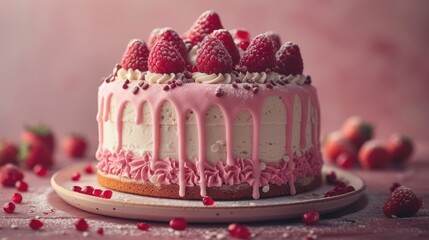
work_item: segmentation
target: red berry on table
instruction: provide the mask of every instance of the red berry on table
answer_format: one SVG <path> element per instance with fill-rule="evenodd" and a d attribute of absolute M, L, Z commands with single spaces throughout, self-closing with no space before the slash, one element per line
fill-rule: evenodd
<path fill-rule="evenodd" d="M 341 131 L 345 137 L 351 141 L 356 147 L 358 149 L 367 141 L 373 138 L 373 127 L 371 123 L 364 121 L 362 118 L 355 116 L 352 117 L 348 118 L 344 123 L 341 129 Z"/>
<path fill-rule="evenodd" d="M 375 140 L 370 140 L 365 143 L 362 147 L 359 152 L 359 160 L 363 168 L 368 169 L 380 169 L 384 168 L 388 165 L 390 158 L 390 156 L 383 144 Z"/>
<path fill-rule="evenodd" d="M 219 15 L 216 12 L 212 11 L 207 11 L 198 17 L 198 18 L 186 35 L 188 35 L 186 37 L 190 40 L 193 45 L 195 45 L 202 41 L 204 37 L 210 34 L 215 30 L 219 29 L 223 29 Z"/>
<path fill-rule="evenodd" d="M 175 218 L 170 220 L 169 225 L 172 229 L 176 230 L 180 230 L 180 231 L 188 229 L 187 228 L 187 223 L 185 219 L 183 218 Z"/>
<path fill-rule="evenodd" d="M 75 172 L 72 176 L 71 179 L 73 181 L 79 181 L 81 177 L 81 174 L 79 172 Z"/>
<path fill-rule="evenodd" d="M 18 163 L 18 150 L 17 146 L 11 143 L 4 141 L 0 141 L 0 166 L 2 166 L 9 163 L 17 165 Z"/>
<path fill-rule="evenodd" d="M 280 73 L 286 75 L 293 75 L 302 74 L 303 72 L 303 62 L 299 47 L 295 43 L 291 42 L 285 42 L 280 48 L 277 52 L 276 55 L 276 70 Z"/>
<path fill-rule="evenodd" d="M 21 180 L 19 182 L 18 180 L 15 184 L 16 189 L 21 192 L 27 192 L 28 190 L 28 185 L 25 181 Z"/>
<path fill-rule="evenodd" d="M 172 46 L 177 49 L 177 51 L 181 54 L 184 59 L 186 59 L 188 52 L 185 44 L 178 34 L 173 29 L 169 28 L 161 28 L 163 29 L 159 29 L 156 41 L 154 45 L 151 46 L 153 47 L 157 42 L 162 40 L 167 42 Z"/>
<path fill-rule="evenodd" d="M 53 165 L 53 154 L 44 146 L 39 144 L 24 142 L 20 145 L 20 159 L 28 169 L 33 169 L 36 165 L 40 165 L 45 167 L 49 167 Z"/>
<path fill-rule="evenodd" d="M 18 181 L 22 180 L 24 177 L 23 173 L 21 171 L 18 167 L 10 163 L 5 165 L 0 168 L 0 179 L 1 185 L 7 187 L 12 187 L 16 185 L 14 184 Z"/>
<path fill-rule="evenodd" d="M 203 197 L 202 201 L 204 205 L 209 206 L 210 206 L 214 205 L 214 201 L 212 197 L 208 196 L 204 196 L 206 197 Z"/>
<path fill-rule="evenodd" d="M 27 143 L 30 145 L 38 145 L 43 147 L 47 149 L 50 154 L 54 153 L 55 147 L 55 139 L 52 131 L 48 126 L 41 124 L 33 126 L 27 126 L 24 128 L 24 132 L 22 133 L 21 138 L 22 141 Z"/>
<path fill-rule="evenodd" d="M 14 203 L 19 203 L 17 204 L 21 203 L 23 198 L 21 194 L 19 193 L 15 193 L 11 196 L 13 197 L 11 198 Z"/>
<path fill-rule="evenodd" d="M 85 155 L 87 148 L 87 142 L 85 138 L 81 135 L 75 134 L 70 134 L 63 139 L 63 145 L 62 143 L 63 151 L 67 157 L 72 158 L 83 158 Z"/>
<path fill-rule="evenodd" d="M 89 227 L 89 226 L 85 219 L 78 219 L 75 223 L 75 228 L 79 231 L 87 231 Z"/>
<path fill-rule="evenodd" d="M 38 164 L 34 166 L 33 171 L 37 176 L 42 177 L 46 176 L 47 172 L 47 171 L 46 167 L 42 166 L 44 165 Z"/>
<path fill-rule="evenodd" d="M 422 204 L 422 199 L 415 194 L 412 189 L 404 186 L 402 186 L 395 189 L 392 193 L 390 197 L 385 204 L 383 208 L 384 215 L 387 217 L 409 217 L 413 216 L 417 213 L 420 208 Z"/>
<path fill-rule="evenodd" d="M 85 166 L 85 172 L 88 174 L 93 174 L 94 173 L 94 169 L 92 164 L 89 164 Z"/>
<path fill-rule="evenodd" d="M 12 202 L 6 202 L 8 203 L 4 204 L 3 208 L 4 212 L 11 214 L 12 213 L 15 211 L 15 204 Z"/>
<path fill-rule="evenodd" d="M 392 192 L 397 188 L 401 186 L 402 185 L 396 182 L 395 183 L 394 182 L 390 188 L 391 193 Z"/>
<path fill-rule="evenodd" d="M 121 66 L 126 70 L 130 69 L 142 71 L 147 71 L 148 69 L 148 64 L 149 50 L 145 42 L 139 39 L 134 39 L 129 42 L 129 43 L 123 56 L 121 62 Z"/>
<path fill-rule="evenodd" d="M 44 223 L 37 219 L 31 219 L 29 223 L 29 227 L 34 230 L 38 230 L 44 226 Z"/>
<path fill-rule="evenodd" d="M 276 52 L 280 49 L 282 41 L 281 43 L 281 40 L 279 34 L 271 31 L 267 32 L 265 34 L 272 42 L 274 48 L 274 52 Z"/>
<path fill-rule="evenodd" d="M 102 228 L 98 228 L 97 232 L 99 235 L 103 235 L 104 233 L 104 229 Z"/>
<path fill-rule="evenodd" d="M 161 28 L 156 28 L 154 29 L 153 29 L 149 36 L 147 44 L 148 48 L 150 49 L 155 45 L 158 40 L 158 36 L 160 32 Z"/>
<path fill-rule="evenodd" d="M 337 180 L 337 177 L 334 171 L 331 171 L 330 173 L 326 175 L 326 182 L 331 185 L 334 185 L 336 180 Z"/>
<path fill-rule="evenodd" d="M 178 50 L 168 42 L 163 40 L 159 40 L 152 49 L 149 56 L 148 64 L 148 68 L 150 72 L 155 73 L 166 74 L 183 72 L 185 68 L 185 62 L 182 56 Z"/>
<path fill-rule="evenodd" d="M 197 54 L 196 65 L 199 72 L 210 74 L 227 73 L 231 72 L 233 66 L 232 59 L 227 50 L 217 38 L 210 36 L 205 37 L 200 46 L 200 48 Z"/>
<path fill-rule="evenodd" d="M 389 153 L 390 154 L 392 163 L 399 164 L 406 162 L 409 159 L 413 152 L 414 147 L 411 138 L 408 137 L 402 134 L 392 134 L 388 139 L 386 143 L 386 148 Z"/>
<path fill-rule="evenodd" d="M 149 230 L 150 226 L 149 224 L 142 222 L 141 222 L 137 224 L 137 228 L 140 230 L 145 231 Z"/>
<path fill-rule="evenodd" d="M 318 212 L 314 210 L 309 212 L 308 212 L 303 215 L 303 221 L 306 225 L 310 226 L 317 225 L 320 217 Z"/>
<path fill-rule="evenodd" d="M 104 190 L 101 195 L 101 197 L 107 199 L 111 199 L 111 198 L 113 194 L 114 193 L 110 190 Z"/>
<path fill-rule="evenodd" d="M 236 223 L 233 223 L 228 226 L 228 230 L 230 235 L 235 238 L 243 239 L 247 239 L 251 237 L 251 234 L 248 228 L 247 227 Z"/>
<path fill-rule="evenodd" d="M 276 61 L 275 54 L 272 42 L 266 35 L 260 34 L 253 39 L 248 47 L 243 54 L 240 60 L 240 67 L 245 69 L 249 72 L 263 72 L 269 69 L 274 69 Z"/>
<path fill-rule="evenodd" d="M 336 161 L 337 165 L 343 169 L 349 169 L 353 168 L 354 165 L 357 160 L 355 156 L 351 154 L 345 153 L 343 153 L 339 155 Z"/>
<path fill-rule="evenodd" d="M 211 35 L 219 40 L 224 46 L 227 51 L 231 57 L 233 65 L 234 65 L 238 64 L 240 59 L 240 55 L 238 50 L 230 33 L 230 32 L 224 29 L 219 29 L 214 31 Z"/>
<path fill-rule="evenodd" d="M 355 146 L 344 136 L 339 132 L 333 132 L 328 135 L 324 143 L 323 148 L 323 152 L 326 157 L 326 159 L 332 162 L 336 163 L 337 159 L 340 155 L 344 153 L 348 154 L 352 156 L 357 156 L 357 152 Z"/>
<path fill-rule="evenodd" d="M 82 188 L 81 193 L 83 193 L 89 195 L 93 195 L 94 189 L 92 186 L 84 186 L 86 187 Z"/>

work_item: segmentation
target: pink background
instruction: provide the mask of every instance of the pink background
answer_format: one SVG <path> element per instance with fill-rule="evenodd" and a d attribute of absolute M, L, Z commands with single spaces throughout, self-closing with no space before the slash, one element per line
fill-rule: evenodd
<path fill-rule="evenodd" d="M 12 1 L 0 0 L 0 137 L 17 141 L 23 125 L 42 122 L 52 126 L 59 137 L 69 132 L 81 132 L 86 134 L 94 147 L 96 142 L 97 130 L 95 118 L 97 89 L 101 78 L 109 74 L 115 63 L 119 62 L 126 45 L 131 38 L 141 38 L 146 39 L 152 28 L 169 26 L 181 33 L 187 30 L 198 16 L 207 9 L 214 9 L 219 13 L 225 28 L 245 27 L 255 35 L 270 30 L 280 33 L 283 41 L 292 40 L 299 44 L 304 58 L 304 72 L 312 76 L 314 85 L 318 88 L 322 111 L 322 132 L 326 133 L 335 129 L 350 115 L 360 115 L 376 124 L 377 137 L 384 138 L 394 131 L 408 133 L 422 146 L 429 141 L 429 56 L 429 2 L 423 1 L 263 1 L 236 0 L 223 2 L 217 1 L 121 1 L 91 0 L 84 1 L 30 0 Z"/>

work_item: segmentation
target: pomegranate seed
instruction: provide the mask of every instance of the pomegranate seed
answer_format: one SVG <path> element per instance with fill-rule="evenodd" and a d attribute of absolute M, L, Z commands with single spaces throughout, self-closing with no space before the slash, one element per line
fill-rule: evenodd
<path fill-rule="evenodd" d="M 351 169 L 353 166 L 355 162 L 355 158 L 350 154 L 346 154 L 344 153 L 339 155 L 336 161 L 337 165 L 343 169 Z"/>
<path fill-rule="evenodd" d="M 169 85 L 165 85 L 163 88 L 164 91 L 169 91 L 170 89 Z"/>
<path fill-rule="evenodd" d="M 339 180 L 335 180 L 335 185 L 336 187 L 340 187 L 345 188 L 347 186 L 343 181 Z"/>
<path fill-rule="evenodd" d="M 141 222 L 137 224 L 137 227 L 139 230 L 146 231 L 150 228 L 150 225 L 146 223 L 142 222 Z"/>
<path fill-rule="evenodd" d="M 73 186 L 72 189 L 72 191 L 77 192 L 79 192 L 80 193 L 82 189 L 80 186 Z"/>
<path fill-rule="evenodd" d="M 235 82 L 233 82 L 232 85 L 233 88 L 238 88 L 238 84 Z"/>
<path fill-rule="evenodd" d="M 101 195 L 102 198 L 109 199 L 112 197 L 113 192 L 110 190 L 105 190 Z"/>
<path fill-rule="evenodd" d="M 237 29 L 235 35 L 238 39 L 243 40 L 249 41 L 250 39 L 250 34 L 249 32 L 245 30 L 239 29 L 238 31 Z"/>
<path fill-rule="evenodd" d="M 95 189 L 92 195 L 98 197 L 100 197 L 103 191 L 104 190 L 99 189 Z"/>
<path fill-rule="evenodd" d="M 330 197 L 337 196 L 337 193 L 334 191 L 327 191 L 329 192 L 325 193 L 324 197 Z"/>
<path fill-rule="evenodd" d="M 143 90 L 145 90 L 149 88 L 149 84 L 145 82 L 142 87 Z"/>
<path fill-rule="evenodd" d="M 335 172 L 332 171 L 332 172 L 326 175 L 326 182 L 331 185 L 334 185 L 336 180 L 337 180 L 337 178 Z"/>
<path fill-rule="evenodd" d="M 243 239 L 247 239 L 250 238 L 251 235 L 249 229 L 245 226 L 240 225 L 235 223 L 228 225 L 228 230 L 231 236 L 237 238 Z"/>
<path fill-rule="evenodd" d="M 75 226 L 78 231 L 82 231 L 82 232 L 87 230 L 89 226 L 87 222 L 86 223 L 85 219 L 79 219 L 75 222 Z"/>
<path fill-rule="evenodd" d="M 37 230 L 43 227 L 44 225 L 44 223 L 37 219 L 31 219 L 29 225 L 30 228 L 34 230 Z"/>
<path fill-rule="evenodd" d="M 204 205 L 209 206 L 213 205 L 214 203 L 213 197 L 212 199 L 210 196 L 206 196 L 204 197 L 203 197 L 202 201 Z"/>
<path fill-rule="evenodd" d="M 251 89 L 251 86 L 247 84 L 244 84 L 243 87 L 244 89 L 249 90 Z"/>
<path fill-rule="evenodd" d="M 355 189 L 353 186 L 347 186 L 345 189 L 346 193 L 352 192 L 356 190 Z"/>
<path fill-rule="evenodd" d="M 308 212 L 303 215 L 303 220 L 305 224 L 310 226 L 315 225 L 318 223 L 320 217 L 318 212 L 314 210 L 315 211 L 312 211 Z"/>
<path fill-rule="evenodd" d="M 93 174 L 94 172 L 94 170 L 92 164 L 88 164 L 85 168 L 85 172 L 88 174 Z"/>
<path fill-rule="evenodd" d="M 12 197 L 13 198 L 11 198 L 14 203 L 21 203 L 23 198 L 21 194 L 19 193 L 14 193 Z"/>
<path fill-rule="evenodd" d="M 82 188 L 81 193 L 82 193 L 89 195 L 93 195 L 94 189 L 93 187 L 89 186 L 84 186 L 86 187 Z"/>
<path fill-rule="evenodd" d="M 392 192 L 397 188 L 401 186 L 399 183 L 395 182 L 394 182 L 392 186 L 390 188 L 391 193 Z"/>
<path fill-rule="evenodd" d="M 346 187 L 338 186 L 336 187 L 335 187 L 334 191 L 337 195 L 341 195 L 346 193 Z"/>
<path fill-rule="evenodd" d="M 97 231 L 97 232 L 99 235 L 103 235 L 104 233 L 104 232 L 103 228 L 99 228 Z"/>
<path fill-rule="evenodd" d="M 44 177 L 47 173 L 47 169 L 42 165 L 38 164 L 34 166 L 33 171 L 36 175 L 40 177 Z"/>
<path fill-rule="evenodd" d="M 124 83 L 122 87 L 124 89 L 128 89 L 128 84 Z"/>
<path fill-rule="evenodd" d="M 266 86 L 268 89 L 272 89 L 273 87 L 274 86 L 270 83 L 267 83 Z"/>
<path fill-rule="evenodd" d="M 28 185 L 25 181 L 21 180 L 19 181 L 17 181 L 15 185 L 16 189 L 21 192 L 27 192 L 28 190 Z"/>
<path fill-rule="evenodd" d="M 132 91 L 132 92 L 135 96 L 139 91 L 140 88 L 137 86 L 135 86 Z"/>
<path fill-rule="evenodd" d="M 172 229 L 179 230 L 186 230 L 187 228 L 187 223 L 185 219 L 183 218 L 175 218 L 170 220 L 169 225 Z"/>
<path fill-rule="evenodd" d="M 243 51 L 247 50 L 248 47 L 250 43 L 247 41 L 241 41 L 238 46 L 239 46 L 239 49 L 240 47 Z"/>
<path fill-rule="evenodd" d="M 9 213 L 13 213 L 15 210 L 15 204 L 12 202 L 7 202 L 3 207 L 4 212 Z"/>
<path fill-rule="evenodd" d="M 71 181 L 79 181 L 81 176 L 79 172 L 77 172 L 73 174 L 71 179 L 73 180 Z"/>

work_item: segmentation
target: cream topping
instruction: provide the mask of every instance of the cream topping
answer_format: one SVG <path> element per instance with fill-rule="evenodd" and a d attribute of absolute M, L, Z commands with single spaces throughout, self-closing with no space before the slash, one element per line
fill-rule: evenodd
<path fill-rule="evenodd" d="M 209 74 L 198 72 L 194 73 L 193 73 L 192 77 L 197 83 L 210 84 L 228 84 L 232 82 L 233 81 L 233 77 L 232 75 L 228 73 L 210 74 Z"/>
<path fill-rule="evenodd" d="M 173 73 L 168 74 L 164 74 L 148 72 L 147 73 L 145 76 L 145 80 L 150 84 L 165 84 L 169 81 L 175 79 L 177 74 Z"/>
<path fill-rule="evenodd" d="M 239 79 L 242 80 L 252 80 L 257 83 L 262 84 L 270 80 L 272 80 L 276 81 L 279 77 L 280 76 L 278 73 L 274 72 L 268 72 L 270 73 L 262 72 L 248 72 L 244 73 L 240 73 L 239 75 Z"/>
<path fill-rule="evenodd" d="M 194 45 L 190 50 L 188 54 L 187 60 L 191 65 L 195 65 L 196 64 L 197 52 L 199 48 L 198 45 Z"/>
<path fill-rule="evenodd" d="M 131 69 L 131 68 L 127 70 L 123 68 L 122 68 L 117 71 L 117 78 L 123 80 L 127 79 L 130 80 L 140 80 L 144 79 L 144 76 L 146 72 L 141 72 L 140 70 L 136 69 L 137 70 Z"/>
<path fill-rule="evenodd" d="M 303 85 L 306 79 L 306 76 L 302 74 L 293 75 L 291 74 L 287 76 L 286 79 L 298 85 Z"/>

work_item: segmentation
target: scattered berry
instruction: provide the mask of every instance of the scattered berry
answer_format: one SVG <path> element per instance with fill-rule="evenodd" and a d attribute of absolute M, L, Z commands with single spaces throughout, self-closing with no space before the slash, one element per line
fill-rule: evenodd
<path fill-rule="evenodd" d="M 31 219 L 29 223 L 29 227 L 34 230 L 38 230 L 44 226 L 44 223 L 37 219 Z"/>
<path fill-rule="evenodd" d="M 79 194 L 82 190 L 83 189 L 79 186 L 73 186 L 72 189 L 72 191 L 77 192 L 79 192 Z"/>
<path fill-rule="evenodd" d="M 149 230 L 150 226 L 148 223 L 141 222 L 137 224 L 137 228 L 140 230 L 145 231 Z"/>
<path fill-rule="evenodd" d="M 2 166 L 9 163 L 17 165 L 18 163 L 18 150 L 17 146 L 11 143 L 3 141 L 0 141 L 0 166 Z"/>
<path fill-rule="evenodd" d="M 355 156 L 351 154 L 345 153 L 343 153 L 339 155 L 336 161 L 337 165 L 343 169 L 351 169 L 354 165 L 354 164 L 357 160 Z"/>
<path fill-rule="evenodd" d="M 206 197 L 203 197 L 202 201 L 204 205 L 209 206 L 210 206 L 214 205 L 214 201 L 212 197 L 208 196 L 204 196 Z"/>
<path fill-rule="evenodd" d="M 326 175 L 326 182 L 331 185 L 334 185 L 336 180 L 337 180 L 337 179 L 336 175 L 334 171 L 331 171 L 330 173 Z"/>
<path fill-rule="evenodd" d="M 42 166 L 44 165 L 38 164 L 34 166 L 33 171 L 37 176 L 42 177 L 46 176 L 47 172 L 47 171 L 46 167 Z"/>
<path fill-rule="evenodd" d="M 325 193 L 324 197 L 330 197 L 337 196 L 337 192 L 333 191 L 329 191 Z"/>
<path fill-rule="evenodd" d="M 215 30 L 211 35 L 219 40 L 224 46 L 227 51 L 231 57 L 233 65 L 237 65 L 239 63 L 240 57 L 239 52 L 230 33 L 227 30 L 223 29 L 218 29 L 220 30 Z"/>
<path fill-rule="evenodd" d="M 18 180 L 15 184 L 16 189 L 21 192 L 27 192 L 28 190 L 28 185 L 25 181 L 21 180 L 19 182 Z"/>
<path fill-rule="evenodd" d="M 295 75 L 304 73 L 303 72 L 303 62 L 299 47 L 295 43 L 289 42 L 285 42 L 280 48 L 277 52 L 276 55 L 276 67 L 278 72 L 285 75 L 291 75 L 289 74 Z"/>
<path fill-rule="evenodd" d="M 100 189 L 96 189 L 94 190 L 92 195 L 98 197 L 100 197 L 103 192 L 104 191 Z"/>
<path fill-rule="evenodd" d="M 62 147 L 64 152 L 67 157 L 71 158 L 75 158 L 75 159 L 84 157 L 87 149 L 87 142 L 85 138 L 81 135 L 75 134 L 71 134 L 64 138 Z"/>
<path fill-rule="evenodd" d="M 240 60 L 240 67 L 247 69 L 248 72 L 263 72 L 269 69 L 273 69 L 276 62 L 274 49 L 271 40 L 265 35 L 262 34 L 255 37 L 250 43 L 250 44 L 243 54 L 242 58 Z"/>
<path fill-rule="evenodd" d="M 121 66 L 126 70 L 130 69 L 137 70 L 137 69 L 143 72 L 148 70 L 148 64 L 149 50 L 144 41 L 138 39 L 134 39 L 130 41 L 124 54 L 121 61 Z"/>
<path fill-rule="evenodd" d="M 23 198 L 21 194 L 19 193 L 15 193 L 11 196 L 13 197 L 11 198 L 13 202 L 18 204 L 21 203 Z"/>
<path fill-rule="evenodd" d="M 167 42 L 172 46 L 177 49 L 177 50 L 181 55 L 184 59 L 186 59 L 188 52 L 185 44 L 178 34 L 172 29 L 170 28 L 161 28 L 158 33 L 157 40 L 153 46 L 154 46 L 157 42 L 162 40 Z"/>
<path fill-rule="evenodd" d="M 187 228 L 187 223 L 185 219 L 183 218 L 175 218 L 170 220 L 169 225 L 172 229 L 176 230 L 180 230 L 180 231 L 188 229 Z"/>
<path fill-rule="evenodd" d="M 49 167 L 52 166 L 53 162 L 53 156 L 52 154 L 47 147 L 42 145 L 33 143 L 23 142 L 20 146 L 20 159 L 28 169 L 33 169 L 37 164 L 41 165 L 45 167 Z"/>
<path fill-rule="evenodd" d="M 204 39 L 204 37 L 210 34 L 215 30 L 219 29 L 223 29 L 220 19 L 217 13 L 213 11 L 207 11 L 200 15 L 199 17 L 188 32 L 187 37 L 191 42 L 194 46 L 200 42 Z"/>
<path fill-rule="evenodd" d="M 101 195 L 102 198 L 109 199 L 112 197 L 113 193 L 111 190 L 104 190 Z"/>
<path fill-rule="evenodd" d="M 12 213 L 15 211 L 15 204 L 12 202 L 6 202 L 8 203 L 4 204 L 3 208 L 4 212 L 11 214 Z"/>
<path fill-rule="evenodd" d="M 412 154 L 414 149 L 412 140 L 408 137 L 404 135 L 400 134 L 392 134 L 388 139 L 386 144 L 386 148 L 389 153 L 390 154 L 392 163 L 399 164 L 406 162 L 410 157 Z"/>
<path fill-rule="evenodd" d="M 422 199 L 417 196 L 409 187 L 402 186 L 395 189 L 392 193 L 390 197 L 385 204 L 383 208 L 384 215 L 389 218 L 394 217 L 410 217 L 415 215 L 418 211 L 422 205 Z"/>
<path fill-rule="evenodd" d="M 89 226 L 87 222 L 86 223 L 85 219 L 78 219 L 75 223 L 75 228 L 79 231 L 83 232 L 88 230 Z"/>
<path fill-rule="evenodd" d="M 23 173 L 22 173 L 18 167 L 14 165 L 9 163 L 0 168 L 0 180 L 2 185 L 6 187 L 12 187 L 16 185 L 14 184 L 18 181 L 22 180 L 24 177 Z"/>
<path fill-rule="evenodd" d="M 236 223 L 233 223 L 228 226 L 228 228 L 229 234 L 233 237 L 241 239 L 247 239 L 251 237 L 251 234 L 248 228 L 247 227 Z"/>
<path fill-rule="evenodd" d="M 45 125 L 39 124 L 40 125 L 30 126 L 25 126 L 24 131 L 21 136 L 21 140 L 26 143 L 30 145 L 37 145 L 47 149 L 50 154 L 52 154 L 55 148 L 55 139 L 52 131 L 49 127 Z"/>
<path fill-rule="evenodd" d="M 394 182 L 390 188 L 391 193 L 392 192 L 397 188 L 401 186 L 399 183 L 395 182 Z"/>
<path fill-rule="evenodd" d="M 390 158 L 390 156 L 383 144 L 375 140 L 370 140 L 364 144 L 359 152 L 359 160 L 363 168 L 368 169 L 381 169 L 386 167 L 389 162 Z"/>
<path fill-rule="evenodd" d="M 319 221 L 319 217 L 320 217 L 318 212 L 314 210 L 309 212 L 308 212 L 303 215 L 303 221 L 306 225 L 310 226 L 317 225 Z"/>
<path fill-rule="evenodd" d="M 98 228 L 97 233 L 97 234 L 102 235 L 104 235 L 104 229 L 103 228 Z"/>
<path fill-rule="evenodd" d="M 276 52 L 280 49 L 281 45 L 281 42 L 279 34 L 278 34 L 274 32 L 268 31 L 270 32 L 266 32 L 265 34 L 271 41 L 273 45 L 274 51 L 275 52 Z"/>
<path fill-rule="evenodd" d="M 94 189 L 92 186 L 84 186 L 86 187 L 82 188 L 81 193 L 89 195 L 93 195 Z"/>
<path fill-rule="evenodd" d="M 352 156 L 357 156 L 357 151 L 354 145 L 346 138 L 339 132 L 334 132 L 330 134 L 329 134 L 324 143 L 323 150 L 327 160 L 332 161 L 330 162 L 336 163 L 338 157 L 343 153 L 344 153 L 348 154 Z"/>
<path fill-rule="evenodd" d="M 81 176 L 82 175 L 78 172 L 76 172 L 72 175 L 71 180 L 74 181 L 79 181 Z"/>
<path fill-rule="evenodd" d="M 93 165 L 92 164 L 88 164 L 87 166 L 86 164 L 85 171 L 87 174 L 93 174 L 94 172 Z"/>
<path fill-rule="evenodd" d="M 178 50 L 168 42 L 163 40 L 159 40 L 155 45 L 150 53 L 148 63 L 148 67 L 150 72 L 157 73 L 166 74 L 183 72 L 185 68 L 185 62 L 182 56 Z"/>
<path fill-rule="evenodd" d="M 371 139 L 373 136 L 373 126 L 369 123 L 365 121 L 361 118 L 356 116 L 353 116 L 346 120 L 341 129 L 341 131 L 345 137 L 351 141 L 356 147 L 358 149 L 367 141 Z"/>
<path fill-rule="evenodd" d="M 199 50 L 197 54 L 196 65 L 199 72 L 203 72 L 208 74 L 219 73 L 227 73 L 231 72 L 232 68 L 232 61 L 231 57 L 226 49 L 220 41 L 216 38 L 211 36 L 206 36 L 202 42 Z"/>
<path fill-rule="evenodd" d="M 347 193 L 355 191 L 355 188 L 354 187 L 349 185 L 350 186 L 348 186 L 345 188 L 346 192 Z"/>

